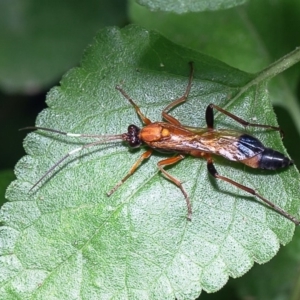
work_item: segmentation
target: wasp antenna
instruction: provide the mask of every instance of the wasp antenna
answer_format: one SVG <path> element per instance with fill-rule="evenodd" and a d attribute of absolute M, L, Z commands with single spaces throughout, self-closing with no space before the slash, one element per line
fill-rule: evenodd
<path fill-rule="evenodd" d="M 68 135 L 68 133 L 66 132 L 61 131 L 49 128 L 42 127 L 30 126 L 29 127 L 25 127 L 18 130 L 20 131 L 27 130 L 42 130 L 50 132 L 52 132 L 64 135 Z"/>
<path fill-rule="evenodd" d="M 71 137 L 75 137 L 92 138 L 100 138 L 104 140 L 106 139 L 110 139 L 116 137 L 116 139 L 120 138 L 121 135 L 98 135 L 92 134 L 78 133 L 74 133 L 66 132 L 50 128 L 35 126 L 28 126 L 30 127 L 26 127 L 19 129 L 19 131 L 28 130 L 41 130 L 55 133 Z"/>
<path fill-rule="evenodd" d="M 34 185 L 30 188 L 29 192 L 31 192 L 45 177 L 49 174 L 59 165 L 72 154 L 69 153 L 66 155 L 57 162 L 49 169 L 47 171 Z"/>
<path fill-rule="evenodd" d="M 120 135 L 116 135 L 102 136 L 100 137 L 105 138 L 105 139 L 98 141 L 92 143 L 86 144 L 80 147 L 74 149 L 69 152 L 52 166 L 47 170 L 45 174 L 41 177 L 39 179 L 30 189 L 29 191 L 31 191 L 48 175 L 58 166 L 69 157 L 73 155 L 78 152 L 82 151 L 84 149 L 88 148 L 102 144 L 107 143 L 105 142 L 112 141 L 123 140 L 124 138 L 123 134 L 118 134 Z"/>

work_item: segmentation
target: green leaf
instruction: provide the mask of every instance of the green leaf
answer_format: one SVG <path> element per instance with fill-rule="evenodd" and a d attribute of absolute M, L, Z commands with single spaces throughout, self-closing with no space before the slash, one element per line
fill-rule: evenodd
<path fill-rule="evenodd" d="M 194 299 L 204 290 L 210 292 L 220 289 L 230 277 L 240 277 L 251 268 L 254 262 L 265 263 L 275 255 L 281 244 L 287 244 L 292 238 L 295 227 L 292 223 L 244 192 L 224 182 L 217 182 L 207 174 L 206 161 L 189 157 L 167 170 L 181 180 L 191 199 L 193 211 L 192 222 L 186 220 L 187 210 L 183 195 L 177 187 L 161 175 L 156 165 L 165 155 L 156 153 L 145 163 L 109 198 L 106 194 L 128 171 L 144 150 L 130 150 L 125 143 L 112 143 L 89 149 L 65 162 L 32 192 L 28 190 L 50 167 L 68 152 L 91 140 L 67 137 L 51 133 L 36 132 L 28 135 L 24 144 L 28 155 L 21 159 L 15 170 L 18 179 L 11 184 L 7 192 L 8 202 L 1 211 L 3 225 L 0 238 L 2 281 L 0 295 L 2 299 L 71 299 L 111 298 L 130 299 Z M 172 100 L 182 95 L 186 87 L 189 73 L 188 61 L 194 61 L 195 76 L 188 101 L 174 109 L 170 114 L 189 126 L 205 127 L 205 109 L 209 103 L 214 103 L 245 119 L 277 126 L 270 102 L 263 73 L 256 76 L 242 72 L 212 58 L 174 44 L 156 33 L 132 26 L 121 30 L 114 28 L 106 29 L 98 34 L 92 46 L 86 51 L 81 66 L 68 72 L 61 81 L 61 86 L 52 89 L 47 96 L 48 108 L 38 116 L 37 125 L 75 133 L 116 134 L 126 132 L 129 124 L 143 125 L 133 108 L 114 87 L 119 83 L 140 107 L 142 112 L 153 121 L 161 120 L 161 112 Z M 299 211 L 299 175 L 295 167 L 278 172 L 255 170 L 215 156 L 215 164 L 219 173 L 254 189 L 293 215 Z M 279 133 L 253 128 L 249 130 L 268 146 L 285 153 Z M 242 130 L 241 126 L 232 120 L 216 113 L 216 126 Z"/>
<path fill-rule="evenodd" d="M 247 2 L 247 0 L 204 0 L 198 1 L 176 0 L 167 0 L 169 1 L 161 0 L 137 0 L 138 4 L 145 6 L 151 10 L 158 11 L 173 12 L 179 14 L 190 12 L 209 11 L 224 9 L 226 9 L 243 4 Z"/>
<path fill-rule="evenodd" d="M 92 0 L 85 1 L 63 0 L 54 0 L 49 3 L 37 0 L 8 0 L 0 2 L 0 38 L 1 42 L 0 53 L 0 85 L 2 90 L 15 93 L 20 92 L 35 93 L 47 87 L 59 78 L 69 68 L 77 64 L 86 45 L 91 42 L 92 38 L 101 27 L 109 25 L 122 24 L 126 17 L 125 2 L 121 0 L 108 0 L 104 1 Z"/>

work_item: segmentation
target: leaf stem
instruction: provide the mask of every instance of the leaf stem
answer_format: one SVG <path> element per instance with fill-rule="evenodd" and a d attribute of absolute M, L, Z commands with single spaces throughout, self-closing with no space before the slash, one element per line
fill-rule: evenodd
<path fill-rule="evenodd" d="M 253 80 L 250 81 L 242 87 L 238 93 L 234 98 L 235 99 L 239 98 L 244 92 L 248 90 L 251 86 L 256 85 L 266 80 L 268 80 L 289 68 L 293 65 L 299 62 L 300 62 L 300 47 L 296 47 L 296 49 L 286 55 L 282 57 L 278 60 L 271 64 L 266 68 L 259 72 L 255 74 Z"/>
<path fill-rule="evenodd" d="M 257 73 L 257 75 L 253 81 L 255 81 L 254 85 L 264 80 L 268 80 L 289 68 L 300 61 L 300 47 L 297 47 L 295 50 L 289 53 L 273 63 L 263 70 L 261 72 Z"/>

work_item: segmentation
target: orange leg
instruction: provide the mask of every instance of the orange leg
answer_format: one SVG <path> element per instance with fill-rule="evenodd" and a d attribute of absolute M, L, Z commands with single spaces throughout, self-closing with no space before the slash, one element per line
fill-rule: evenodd
<path fill-rule="evenodd" d="M 125 91 L 118 85 L 117 84 L 116 88 L 133 106 L 139 116 L 143 122 L 144 124 L 148 125 L 152 123 L 151 120 L 146 117 L 141 111 L 138 105 L 135 104 L 135 103 Z"/>
<path fill-rule="evenodd" d="M 174 164 L 180 161 L 180 160 L 184 159 L 184 155 L 179 155 L 174 157 L 173 157 L 162 160 L 157 163 L 158 167 L 163 174 L 171 181 L 176 185 L 179 187 L 185 198 L 187 206 L 188 212 L 187 218 L 189 221 L 191 220 L 192 212 L 191 204 L 189 198 L 180 181 L 171 175 L 165 170 L 164 171 L 164 166 L 166 166 Z"/>
<path fill-rule="evenodd" d="M 194 70 L 192 61 L 191 63 L 190 61 L 190 74 L 188 84 L 186 88 L 186 90 L 183 96 L 177 99 L 172 102 L 166 107 L 165 108 L 162 113 L 162 117 L 170 123 L 176 125 L 181 125 L 181 123 L 176 119 L 170 115 L 168 113 L 169 110 L 182 103 L 185 102 L 190 92 L 191 87 L 192 83 Z"/>
<path fill-rule="evenodd" d="M 150 157 L 153 151 L 154 150 L 150 149 L 148 150 L 142 154 L 139 158 L 134 164 L 129 171 L 125 177 L 120 181 L 108 192 L 107 191 L 107 196 L 111 196 L 128 178 L 132 175 L 144 160 Z"/>

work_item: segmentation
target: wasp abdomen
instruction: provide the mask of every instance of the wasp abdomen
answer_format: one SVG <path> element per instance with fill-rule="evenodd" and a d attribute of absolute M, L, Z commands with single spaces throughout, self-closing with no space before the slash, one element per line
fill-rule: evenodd
<path fill-rule="evenodd" d="M 279 152 L 270 148 L 265 148 L 265 149 L 261 154 L 259 162 L 259 168 L 263 169 L 274 170 L 292 165 L 293 161 Z"/>
<path fill-rule="evenodd" d="M 253 168 L 257 168 L 270 170 L 274 170 L 286 167 L 292 165 L 293 161 L 291 160 L 283 154 L 277 151 L 270 148 L 266 148 L 258 139 L 248 134 L 244 134 L 239 137 L 238 147 L 239 151 L 246 158 L 240 161 Z"/>

